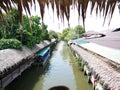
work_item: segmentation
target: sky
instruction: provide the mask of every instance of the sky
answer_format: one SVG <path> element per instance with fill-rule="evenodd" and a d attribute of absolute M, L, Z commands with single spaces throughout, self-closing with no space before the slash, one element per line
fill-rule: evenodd
<path fill-rule="evenodd" d="M 90 6 L 89 4 L 87 11 L 87 15 L 85 21 L 85 30 L 88 31 L 96 31 L 101 32 L 105 30 L 112 30 L 116 28 L 120 28 L 120 14 L 118 8 L 116 7 L 111 21 L 110 25 L 108 25 L 109 19 L 108 17 L 106 20 L 104 26 L 103 25 L 104 18 L 98 14 L 97 18 L 96 15 L 94 11 L 93 10 L 93 14 L 91 16 L 90 13 Z M 54 10 L 54 13 L 50 7 L 49 10 L 46 6 L 45 10 L 44 19 L 44 23 L 48 25 L 48 30 L 53 30 L 57 32 L 62 32 L 63 29 L 68 27 L 68 23 L 66 19 L 65 18 L 64 22 L 61 22 L 61 20 L 58 20 L 56 12 L 56 10 Z M 74 27 L 78 25 L 82 25 L 83 26 L 82 19 L 81 17 L 79 21 L 78 18 L 77 9 L 72 9 L 72 8 L 71 6 L 70 19 L 70 27 Z M 32 13 L 30 14 L 35 15 L 41 16 L 40 15 L 39 5 L 36 6 L 36 12 L 32 7 Z"/>

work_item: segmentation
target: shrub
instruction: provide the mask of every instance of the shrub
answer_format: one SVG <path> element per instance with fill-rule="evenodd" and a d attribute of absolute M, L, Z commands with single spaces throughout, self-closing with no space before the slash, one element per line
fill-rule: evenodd
<path fill-rule="evenodd" d="M 35 43 L 33 40 L 33 38 L 32 33 L 29 32 L 25 30 L 23 30 L 22 37 L 22 44 L 27 46 L 28 48 L 32 49 Z"/>
<path fill-rule="evenodd" d="M 11 48 L 14 49 L 22 49 L 22 44 L 19 40 L 15 39 L 1 39 L 0 42 L 0 50 L 5 49 Z"/>

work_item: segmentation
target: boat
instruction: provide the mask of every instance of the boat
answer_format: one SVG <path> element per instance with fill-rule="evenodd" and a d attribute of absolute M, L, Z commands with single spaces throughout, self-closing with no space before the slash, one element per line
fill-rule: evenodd
<path fill-rule="evenodd" d="M 45 65 L 47 61 L 50 56 L 50 47 L 47 47 L 45 48 L 39 52 L 38 53 L 38 58 L 37 62 L 41 64 L 41 65 Z"/>

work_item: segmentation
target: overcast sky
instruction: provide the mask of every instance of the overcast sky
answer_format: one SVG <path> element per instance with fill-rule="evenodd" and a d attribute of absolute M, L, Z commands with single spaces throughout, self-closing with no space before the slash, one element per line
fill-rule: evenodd
<path fill-rule="evenodd" d="M 94 11 L 92 15 L 90 15 L 90 7 L 88 7 L 86 19 L 85 21 L 86 31 L 90 31 L 92 30 L 97 31 L 101 31 L 111 29 L 119 28 L 120 26 L 120 14 L 118 8 L 116 8 L 112 18 L 110 26 L 108 26 L 109 18 L 107 18 L 105 23 L 103 27 L 103 23 L 104 19 L 101 15 L 101 18 L 99 14 L 96 18 L 96 15 Z M 68 27 L 68 23 L 66 19 L 65 18 L 64 22 L 60 22 L 62 21 L 57 19 L 56 10 L 53 11 L 55 11 L 53 15 L 53 12 L 51 8 L 48 9 L 46 6 L 45 10 L 44 19 L 44 23 L 48 25 L 48 30 L 54 30 L 58 32 L 62 32 L 63 29 Z M 71 10 L 70 17 L 70 27 L 75 27 L 77 25 L 83 25 L 82 22 L 82 18 L 80 18 L 79 22 L 78 20 L 78 16 L 76 8 L 75 10 Z M 32 12 L 32 15 L 40 15 L 39 7 L 37 4 L 36 10 L 35 12 L 33 8 Z"/>

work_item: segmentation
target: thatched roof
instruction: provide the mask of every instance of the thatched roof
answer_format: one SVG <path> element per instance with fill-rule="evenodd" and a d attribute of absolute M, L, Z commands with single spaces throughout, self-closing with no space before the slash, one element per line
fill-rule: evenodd
<path fill-rule="evenodd" d="M 102 33 L 101 33 L 94 31 L 88 31 L 84 33 L 85 38 L 86 37 L 89 37 L 93 35 L 100 35 L 103 36 L 101 35 L 106 36 Z"/>
<path fill-rule="evenodd" d="M 71 45 L 72 49 L 73 49 L 79 54 L 84 61 L 88 63 L 88 66 L 94 70 L 100 77 L 100 80 L 109 85 L 107 86 L 110 87 L 110 90 L 119 90 L 120 88 L 120 72 L 118 71 L 115 70 L 119 70 L 119 66 L 118 64 L 115 65 L 118 65 L 118 67 L 115 68 L 110 65 L 109 66 L 109 62 L 111 62 L 111 61 L 105 58 L 103 58 L 92 53 L 84 49 L 79 47 L 79 46 L 73 44 Z"/>
<path fill-rule="evenodd" d="M 30 9 L 31 6 L 35 5 L 35 3 L 38 3 L 40 7 L 40 11 L 42 19 L 43 21 L 45 6 L 48 6 L 49 8 L 49 4 L 51 4 L 53 11 L 55 7 L 56 9 L 56 11 L 58 18 L 64 19 L 64 17 L 65 15 L 69 23 L 70 13 L 70 6 L 72 6 L 72 5 L 77 8 L 78 12 L 78 16 L 80 16 L 81 15 L 83 19 L 83 23 L 85 21 L 86 13 L 89 1 L 90 3 L 91 1 L 91 12 L 92 12 L 94 7 L 96 6 L 96 12 L 97 14 L 99 10 L 101 14 L 102 14 L 105 19 L 108 14 L 109 14 L 111 19 L 114 12 L 114 10 L 117 4 L 119 5 L 119 9 L 120 9 L 120 5 L 118 3 L 120 2 L 120 0 L 2 0 L 0 3 L 0 21 L 2 21 L 2 14 L 4 10 L 6 13 L 11 9 L 13 5 L 17 6 L 19 13 L 19 19 L 21 23 L 22 21 L 22 13 L 23 9 L 30 14 L 31 14 Z"/>
<path fill-rule="evenodd" d="M 0 50 L 0 70 L 1 72 L 4 71 L 4 70 L 9 68 L 17 64 L 23 59 L 24 59 L 30 55 L 33 54 L 32 51 L 31 52 L 28 48 L 24 47 L 23 47 L 22 51 L 17 50 L 13 49 L 10 49 Z"/>
<path fill-rule="evenodd" d="M 46 40 L 40 43 L 41 44 L 36 44 L 32 50 L 34 54 L 35 53 L 36 53 L 44 48 L 49 45 L 51 45 L 49 44 L 53 42 L 51 42 Z"/>
<path fill-rule="evenodd" d="M 21 50 L 10 49 L 0 50 L 0 72 L 4 72 L 4 70 L 8 70 L 6 69 L 10 68 L 15 65 L 20 64 L 18 63 L 22 62 L 23 59 L 25 59 L 30 56 L 35 54 L 37 52 L 50 44 L 50 42 L 48 41 L 44 41 L 42 42 L 39 44 L 38 44 L 31 50 L 24 46 L 22 50 Z"/>

